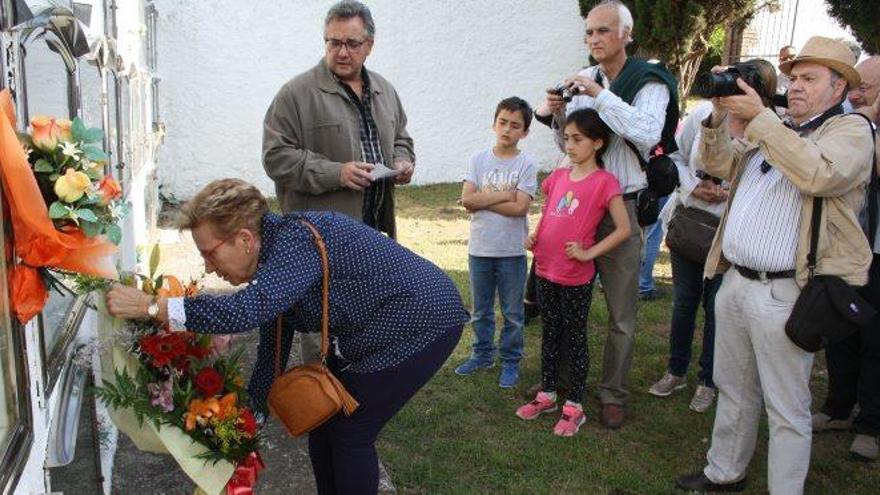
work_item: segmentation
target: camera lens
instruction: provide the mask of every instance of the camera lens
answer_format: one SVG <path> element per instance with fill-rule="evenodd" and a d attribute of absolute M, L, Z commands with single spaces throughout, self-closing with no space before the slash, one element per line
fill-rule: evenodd
<path fill-rule="evenodd" d="M 693 93 L 697 96 L 707 98 L 736 95 L 737 94 L 743 94 L 736 82 L 739 77 L 739 73 L 729 70 L 719 73 L 708 73 L 699 77 L 695 83 Z"/>

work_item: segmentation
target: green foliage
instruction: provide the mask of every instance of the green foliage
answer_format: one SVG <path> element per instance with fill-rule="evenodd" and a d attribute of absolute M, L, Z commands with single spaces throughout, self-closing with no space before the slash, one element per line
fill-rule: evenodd
<path fill-rule="evenodd" d="M 850 28 L 864 50 L 872 54 L 880 54 L 880 3 L 876 0 L 826 0 L 829 14 L 843 24 Z"/>

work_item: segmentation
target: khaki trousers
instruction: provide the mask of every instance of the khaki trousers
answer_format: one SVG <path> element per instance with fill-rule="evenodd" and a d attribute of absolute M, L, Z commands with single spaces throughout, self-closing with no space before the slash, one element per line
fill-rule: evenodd
<path fill-rule="evenodd" d="M 641 255 L 643 245 L 642 228 L 638 225 L 634 200 L 625 201 L 625 206 L 629 215 L 631 230 L 631 236 L 613 250 L 596 259 L 596 265 L 604 293 L 609 315 L 609 328 L 604 351 L 602 376 L 599 388 L 599 396 L 602 404 L 624 404 L 629 394 L 627 388 L 629 371 L 631 366 L 636 318 L 636 307 L 638 292 L 638 283 Z M 597 229 L 596 242 L 600 241 L 614 230 L 614 224 L 610 215 L 606 215 Z"/>
<path fill-rule="evenodd" d="M 809 467 L 812 439 L 809 380 L 814 355 L 795 346 L 785 334 L 784 327 L 800 291 L 793 278 L 767 281 L 752 281 L 730 268 L 726 273 L 716 297 L 716 322 L 715 355 L 713 379 L 718 390 L 718 401 L 710 450 L 705 475 L 715 483 L 735 482 L 745 477 L 756 443 L 760 418 L 766 408 L 769 427 L 768 471 L 768 488 L 771 494 L 802 494 Z"/>

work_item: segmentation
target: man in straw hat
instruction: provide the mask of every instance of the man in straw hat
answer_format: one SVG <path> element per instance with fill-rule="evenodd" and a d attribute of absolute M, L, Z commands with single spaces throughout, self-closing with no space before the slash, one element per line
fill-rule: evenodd
<path fill-rule="evenodd" d="M 714 378 L 719 394 L 712 440 L 704 471 L 678 478 L 678 488 L 700 491 L 741 491 L 745 486 L 748 466 L 754 451 L 762 409 L 766 408 L 769 423 L 768 488 L 774 494 L 802 494 L 809 464 L 812 437 L 809 380 L 814 355 L 801 349 L 789 340 L 783 329 L 809 273 L 807 266 L 813 198 L 824 197 L 816 274 L 837 275 L 853 286 L 865 286 L 872 255 L 857 218 L 864 201 L 866 184 L 869 179 L 873 141 L 868 123 L 860 116 L 844 115 L 841 105 L 849 89 L 861 84 L 852 53 L 842 42 L 813 36 L 795 59 L 779 64 L 783 73 L 790 77 L 788 121 L 782 123 L 773 111 L 764 107 L 757 92 L 741 80 L 736 81 L 744 94 L 714 99 L 713 114 L 703 122 L 701 151 L 703 166 L 712 176 L 729 178 L 731 184 L 728 208 L 722 218 L 706 263 L 705 277 L 725 273 L 716 300 L 716 329 Z M 727 130 L 728 117 L 746 121 L 745 141 L 732 141 Z"/>

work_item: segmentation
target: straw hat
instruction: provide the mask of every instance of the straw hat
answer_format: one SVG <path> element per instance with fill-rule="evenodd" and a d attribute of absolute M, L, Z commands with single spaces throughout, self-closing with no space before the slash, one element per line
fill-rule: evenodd
<path fill-rule="evenodd" d="M 857 87 L 861 84 L 861 78 L 859 74 L 854 68 L 856 61 L 852 52 L 843 42 L 820 36 L 812 36 L 806 43 L 798 55 L 792 60 L 779 64 L 780 71 L 786 75 L 790 75 L 791 69 L 794 65 L 800 62 L 810 62 L 822 65 L 834 70 L 842 75 L 846 80 L 850 89 Z"/>

